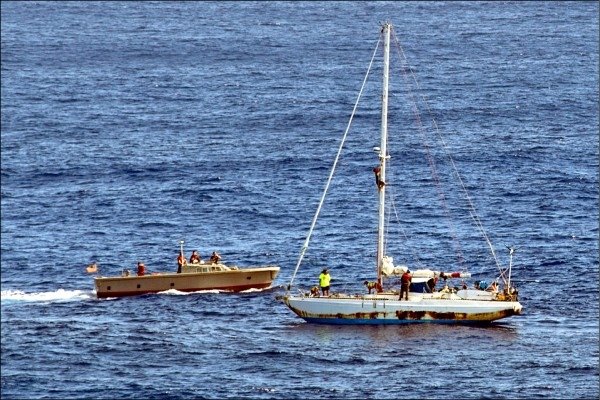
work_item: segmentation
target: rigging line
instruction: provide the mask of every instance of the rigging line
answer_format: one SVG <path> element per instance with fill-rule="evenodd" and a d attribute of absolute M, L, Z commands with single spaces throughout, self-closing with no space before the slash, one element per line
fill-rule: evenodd
<path fill-rule="evenodd" d="M 396 221 L 398 225 L 406 243 L 409 241 L 408 236 L 400 220 L 399 215 L 397 209 L 395 205 L 395 195 L 392 187 L 389 187 L 390 194 L 390 198 L 391 208 L 393 209 L 395 217 L 396 217 Z M 422 267 L 425 266 L 420 259 L 418 255 L 411 246 L 406 245 L 413 257 L 416 261 L 415 265 L 416 264 Z"/>
<path fill-rule="evenodd" d="M 391 168 L 388 170 L 392 173 L 389 175 L 391 179 L 387 179 L 388 188 L 389 194 L 389 202 L 387 202 L 388 214 L 387 212 L 386 235 L 386 249 L 389 239 L 390 235 L 388 234 L 390 227 L 391 214 L 390 209 L 394 212 L 396 224 L 398 225 L 404 239 L 405 243 L 405 247 L 408 248 L 413 257 L 416 261 L 415 264 L 422 266 L 424 266 L 420 259 L 411 246 L 408 246 L 409 239 L 407 234 L 400 220 L 397 208 L 396 209 L 395 201 L 396 195 L 392 184 L 390 187 L 389 182 L 394 179 L 394 175 Z M 391 161 L 388 161 L 388 165 L 391 165 Z"/>
<path fill-rule="evenodd" d="M 505 274 L 508 271 L 500 269 L 500 273 L 499 278 L 501 278 L 504 284 L 507 285 L 507 278 Z"/>
<path fill-rule="evenodd" d="M 455 226 L 446 201 L 446 196 L 441 186 L 441 183 L 435 160 L 430 151 L 430 146 L 426 137 L 414 93 L 410 89 L 409 83 L 407 83 L 408 92 L 412 101 L 412 107 L 419 133 L 423 141 L 426 153 L 426 158 L 430 167 L 432 177 L 435 183 L 436 190 L 444 211 L 450 232 L 456 251 L 458 264 L 464 270 L 466 269 L 464 265 L 464 259 Z M 406 68 L 401 68 L 404 80 L 408 81 L 407 77 Z M 396 36 L 396 46 L 400 47 Z M 406 65 L 408 65 L 406 58 L 404 58 Z"/>
<path fill-rule="evenodd" d="M 390 202 L 386 202 L 386 213 L 385 230 L 384 251 L 383 255 L 385 256 L 387 254 L 387 250 L 390 236 L 389 234 L 391 214 L 390 210 L 393 204 L 393 194 L 389 185 L 390 181 L 388 177 L 391 175 L 386 176 L 386 183 L 389 194 L 386 198 L 389 198 Z M 390 171 L 390 163 L 388 159 L 388 171 Z"/>
<path fill-rule="evenodd" d="M 464 183 L 459 173 L 454 161 L 449 152 L 446 143 L 440 133 L 440 131 L 425 95 L 421 94 L 421 97 L 429 113 L 437 135 L 442 144 L 443 149 L 452 166 L 454 174 L 458 180 L 462 188 L 470 208 L 469 214 L 473 220 L 483 236 L 490 249 L 495 262 L 499 270 L 502 271 L 502 270 L 492 243 L 487 234 L 480 219 L 477 214 L 473 203 Z M 410 65 L 408 65 L 412 77 L 418 89 L 421 90 L 421 88 Z M 402 48 L 399 44 L 398 38 L 394 35 L 397 47 L 405 60 L 407 59 Z"/>
<path fill-rule="evenodd" d="M 390 181 L 388 178 L 390 175 L 386 178 L 386 184 L 389 195 L 385 196 L 390 200 L 386 204 L 386 208 L 385 215 L 386 213 L 385 230 L 384 241 L 383 252 L 383 256 L 387 256 L 387 251 L 390 235 L 389 236 L 391 214 L 390 210 L 393 204 L 393 194 L 389 185 Z M 390 163 L 388 159 L 388 171 L 390 171 Z"/>
<path fill-rule="evenodd" d="M 331 182 L 344 145 L 349 131 L 360 100 L 373 64 L 381 39 L 381 34 L 380 36 L 374 50 L 366 73 L 360 90 L 355 103 L 349 120 L 336 155 L 335 159 L 318 206 L 314 216 L 307 236 L 303 245 L 295 268 L 291 279 L 287 289 L 289 292 L 309 244 L 313 232 Z"/>

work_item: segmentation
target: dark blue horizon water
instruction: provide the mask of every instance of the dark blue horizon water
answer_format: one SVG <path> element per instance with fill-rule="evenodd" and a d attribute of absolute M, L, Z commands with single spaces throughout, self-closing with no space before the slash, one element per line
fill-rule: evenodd
<path fill-rule="evenodd" d="M 5 2 L 1 6 L 1 395 L 2 399 L 129 398 L 286 398 L 395 398 L 594 399 L 599 397 L 599 185 L 599 2 Z M 512 277 L 518 282 L 525 314 L 484 327 L 422 325 L 360 327 L 308 325 L 275 299 L 288 284 L 378 36 L 381 22 L 391 21 L 419 85 L 412 93 L 426 96 L 430 110 L 421 115 L 424 131 L 432 131 L 428 116 L 434 116 L 502 265 L 508 265 L 506 246 L 517 246 Z M 398 101 L 410 82 L 394 71 L 391 84 L 390 127 L 391 164 L 400 171 L 389 179 L 405 238 L 390 240 L 387 250 L 397 263 L 445 270 L 468 268 L 476 279 L 493 277 L 497 270 L 483 240 L 469 224 L 462 193 L 445 186 L 452 173 L 441 163 L 441 153 L 422 145 L 434 139 L 421 131 L 410 106 Z M 295 282 L 296 288 L 313 285 L 323 265 L 332 269 L 334 291 L 362 291 L 361 281 L 372 278 L 375 233 L 374 146 L 378 145 L 379 70 L 373 72 L 374 87 L 366 92 L 315 235 Z M 187 253 L 196 247 L 204 257 L 218 249 L 226 261 L 240 265 L 277 264 L 282 269 L 273 289 L 243 293 L 171 293 L 97 301 L 85 264 L 98 261 L 102 275 L 116 274 L 143 259 L 151 271 L 175 270 L 179 240 L 185 240 Z M 428 153 L 438 168 L 440 184 L 429 176 Z M 441 188 L 448 206 L 439 205 Z M 446 212 L 461 214 L 447 221 Z"/>

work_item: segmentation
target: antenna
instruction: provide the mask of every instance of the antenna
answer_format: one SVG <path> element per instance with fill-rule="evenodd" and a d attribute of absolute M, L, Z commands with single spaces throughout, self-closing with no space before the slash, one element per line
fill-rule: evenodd
<path fill-rule="evenodd" d="M 509 271 L 507 284 L 507 288 L 510 292 L 510 282 L 511 278 L 512 266 L 513 255 L 514 253 L 517 249 L 517 247 L 511 246 L 506 246 L 509 251 Z"/>

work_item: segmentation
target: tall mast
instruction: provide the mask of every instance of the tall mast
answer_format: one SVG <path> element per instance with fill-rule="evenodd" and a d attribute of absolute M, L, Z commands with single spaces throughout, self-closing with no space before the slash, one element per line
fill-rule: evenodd
<path fill-rule="evenodd" d="M 386 22 L 383 26 L 382 32 L 384 37 L 383 79 L 382 90 L 381 137 L 381 141 L 379 157 L 380 163 L 380 181 L 384 183 L 379 186 L 379 209 L 378 232 L 377 265 L 377 277 L 378 283 L 382 283 L 381 269 L 384 253 L 385 193 L 385 180 L 387 153 L 387 127 L 388 105 L 389 66 L 390 38 L 391 24 Z"/>

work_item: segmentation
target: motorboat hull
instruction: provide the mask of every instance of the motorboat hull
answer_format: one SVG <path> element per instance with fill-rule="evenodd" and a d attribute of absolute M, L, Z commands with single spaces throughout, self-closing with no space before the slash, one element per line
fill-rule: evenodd
<path fill-rule="evenodd" d="M 238 292 L 250 289 L 264 289 L 270 287 L 277 276 L 281 268 L 273 266 L 266 267 L 244 268 L 220 271 L 173 273 L 160 273 L 142 276 L 97 277 L 94 279 L 96 291 L 98 298 L 110 298 L 140 295 L 150 293 L 156 293 L 172 289 L 184 292 L 191 292 L 203 290 L 216 290 Z"/>

